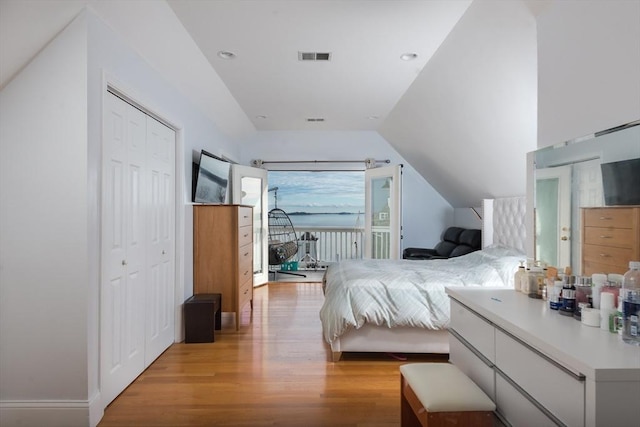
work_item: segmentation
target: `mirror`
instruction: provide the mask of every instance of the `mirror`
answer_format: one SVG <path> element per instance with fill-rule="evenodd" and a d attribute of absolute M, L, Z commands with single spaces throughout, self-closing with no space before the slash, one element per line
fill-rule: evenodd
<path fill-rule="evenodd" d="M 601 164 L 640 158 L 640 120 L 622 126 L 538 150 L 534 153 L 535 165 L 534 204 L 535 258 L 539 260 L 562 269 L 567 266 L 571 266 L 575 274 L 583 274 L 581 219 L 586 208 L 606 206 L 605 201 Z M 640 171 L 634 170 L 633 175 L 637 177 Z M 636 187 L 636 191 L 640 192 L 640 188 Z"/>

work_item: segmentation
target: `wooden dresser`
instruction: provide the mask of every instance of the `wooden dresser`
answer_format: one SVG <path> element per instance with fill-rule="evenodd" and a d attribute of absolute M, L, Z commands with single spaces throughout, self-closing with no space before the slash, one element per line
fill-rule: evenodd
<path fill-rule="evenodd" d="M 628 269 L 629 261 L 640 261 L 640 206 L 625 206 L 623 207 L 604 207 L 582 208 L 582 275 L 590 275 L 594 273 L 613 273 L 624 274 Z"/>
<path fill-rule="evenodd" d="M 240 314 L 248 302 L 252 309 L 253 289 L 253 226 L 252 207 L 240 205 L 194 205 L 193 215 L 194 233 L 194 294 L 203 294 L 220 293 L 222 297 L 222 312 L 235 312 L 236 330 L 240 327 Z"/>

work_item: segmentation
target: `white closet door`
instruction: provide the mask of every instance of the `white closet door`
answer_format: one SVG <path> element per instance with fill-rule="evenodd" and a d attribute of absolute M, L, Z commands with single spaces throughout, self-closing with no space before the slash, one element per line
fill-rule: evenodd
<path fill-rule="evenodd" d="M 105 105 L 105 113 L 103 143 L 103 191 L 101 311 L 101 391 L 105 404 L 110 402 L 144 370 L 144 288 L 146 280 L 146 264 L 145 207 L 144 198 L 146 150 L 146 115 L 113 95 L 108 94 Z"/>
<path fill-rule="evenodd" d="M 101 291 L 101 390 L 104 406 L 109 403 L 167 348 L 173 343 L 174 330 L 175 212 L 175 132 L 141 111 L 112 94 L 107 92 L 105 103 L 103 142 L 102 270 Z"/>
<path fill-rule="evenodd" d="M 146 343 L 145 359 L 147 366 L 173 343 L 174 331 L 174 230 L 175 224 L 174 217 L 174 166 L 175 132 L 149 116 L 147 124 L 147 136 L 149 183 L 148 259 L 148 269 L 149 279 L 147 283 Z"/>

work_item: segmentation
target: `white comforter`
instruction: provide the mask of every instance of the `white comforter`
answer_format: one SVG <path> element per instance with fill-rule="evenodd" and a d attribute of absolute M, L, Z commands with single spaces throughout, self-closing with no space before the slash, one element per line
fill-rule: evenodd
<path fill-rule="evenodd" d="M 444 286 L 513 287 L 513 277 L 519 263 L 525 256 L 517 251 L 506 247 L 494 246 L 459 257 L 443 260 L 348 260 L 329 266 L 325 278 L 325 300 L 320 312 L 325 340 L 330 343 L 350 328 L 359 328 L 365 323 L 390 327 L 407 326 L 431 329 L 443 329 L 449 327 L 450 307 Z"/>

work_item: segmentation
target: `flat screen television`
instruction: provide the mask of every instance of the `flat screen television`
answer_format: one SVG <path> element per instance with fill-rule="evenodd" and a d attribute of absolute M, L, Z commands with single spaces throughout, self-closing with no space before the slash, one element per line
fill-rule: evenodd
<path fill-rule="evenodd" d="M 193 173 L 194 175 L 192 195 L 194 203 L 227 204 L 230 200 L 230 181 L 231 163 L 224 160 L 202 149 L 200 156 L 199 164 L 194 164 Z"/>
<path fill-rule="evenodd" d="M 633 159 L 601 164 L 604 197 L 606 206 L 623 205 L 640 205 L 640 158 Z"/>

